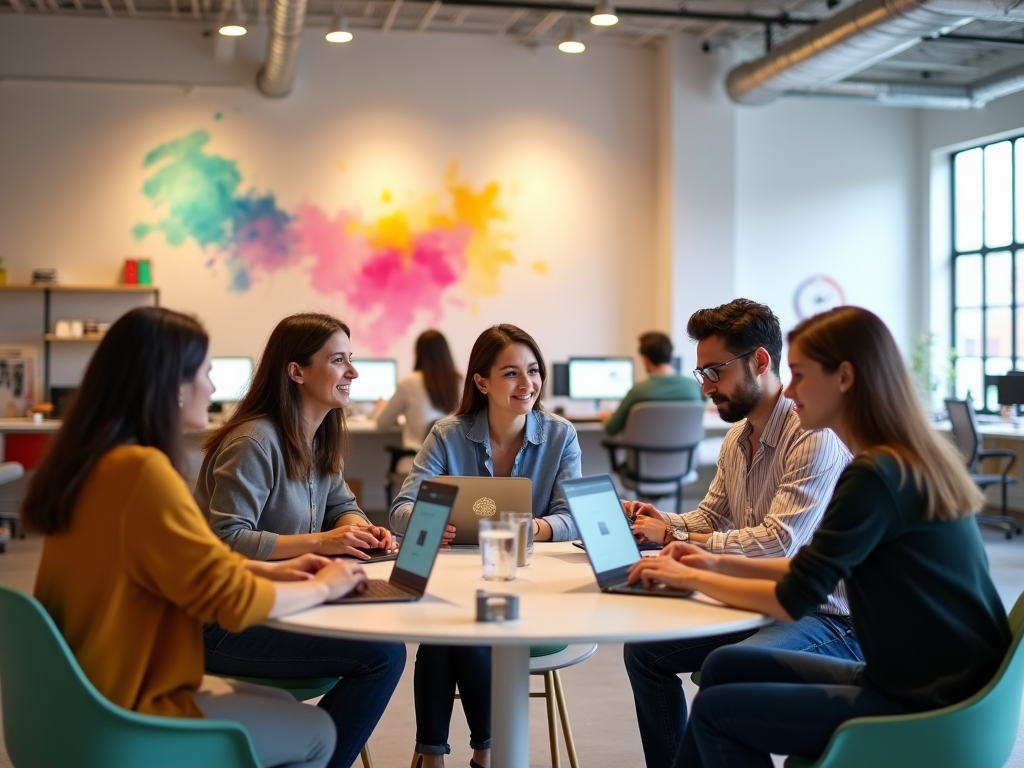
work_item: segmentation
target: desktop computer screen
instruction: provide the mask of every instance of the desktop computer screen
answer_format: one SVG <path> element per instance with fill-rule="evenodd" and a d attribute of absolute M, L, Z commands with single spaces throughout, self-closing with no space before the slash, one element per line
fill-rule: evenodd
<path fill-rule="evenodd" d="M 217 389 L 211 399 L 213 403 L 228 403 L 240 401 L 246 394 L 251 383 L 253 368 L 253 360 L 248 357 L 213 357 L 211 361 L 211 379 Z"/>
<path fill-rule="evenodd" d="M 604 400 L 621 400 L 634 385 L 633 370 L 633 360 L 629 358 L 571 358 L 568 365 L 569 397 L 575 399 Z"/>
<path fill-rule="evenodd" d="M 359 375 L 356 379 L 352 381 L 350 393 L 352 402 L 374 402 L 379 399 L 390 399 L 394 394 L 397 382 L 397 365 L 394 359 L 364 359 L 356 358 L 353 363 Z"/>

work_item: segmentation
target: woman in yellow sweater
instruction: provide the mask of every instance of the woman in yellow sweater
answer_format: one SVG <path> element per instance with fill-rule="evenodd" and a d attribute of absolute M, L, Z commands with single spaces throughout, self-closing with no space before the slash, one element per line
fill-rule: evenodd
<path fill-rule="evenodd" d="M 238 721 L 249 731 L 262 765 L 323 767 L 333 754 L 336 735 L 332 721 L 323 711 L 294 702 L 286 692 L 203 675 L 202 621 L 213 621 L 238 631 L 271 618 L 310 607 L 362 587 L 366 577 L 359 566 L 310 555 L 271 564 L 249 560 L 232 551 L 212 534 L 178 470 L 182 465 L 181 429 L 204 428 L 212 387 L 207 335 L 196 320 L 162 308 L 134 309 L 115 323 L 98 347 L 62 427 L 30 485 L 21 513 L 27 526 L 46 535 L 34 593 L 54 619 L 89 680 L 114 704 L 148 714 L 178 717 L 207 717 Z"/>

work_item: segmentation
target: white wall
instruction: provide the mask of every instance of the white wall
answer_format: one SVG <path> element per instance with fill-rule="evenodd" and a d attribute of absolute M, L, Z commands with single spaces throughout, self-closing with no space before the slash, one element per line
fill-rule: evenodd
<path fill-rule="evenodd" d="M 828 100 L 785 99 L 763 108 L 737 108 L 736 127 L 737 222 L 736 245 L 737 294 L 770 304 L 780 319 L 785 333 L 795 325 L 794 292 L 804 279 L 821 273 L 837 280 L 848 303 L 872 309 L 888 324 L 901 348 L 907 353 L 918 330 L 915 291 L 919 245 L 917 226 L 919 199 L 916 111 L 854 104 Z"/>
<path fill-rule="evenodd" d="M 211 331 L 214 354 L 257 355 L 273 323 L 288 312 L 322 308 L 351 320 L 357 354 L 396 356 L 407 370 L 412 339 L 424 326 L 435 323 L 448 334 L 461 364 L 479 330 L 495 322 L 514 322 L 534 333 L 550 360 L 574 354 L 633 354 L 636 336 L 656 322 L 651 302 L 623 302 L 622 297 L 644 296 L 654 281 L 654 50 L 593 44 L 582 57 L 565 56 L 552 48 L 526 49 L 507 39 L 463 36 L 361 33 L 349 46 L 331 47 L 313 30 L 304 39 L 296 91 L 284 100 L 266 99 L 252 85 L 262 49 L 258 38 L 241 43 L 235 63 L 216 62 L 197 25 L 118 20 L 68 20 L 5 16 L 0 22 L 0 74 L 25 78 L 0 82 L 0 253 L 7 258 L 11 282 L 25 282 L 34 266 L 56 266 L 67 283 L 113 283 L 125 255 L 149 255 L 164 305 L 199 314 Z M 243 176 L 239 189 L 274 193 L 277 206 L 290 214 L 306 201 L 327 211 L 354 210 L 365 222 L 396 209 L 381 202 L 385 189 L 412 216 L 411 199 L 434 194 L 442 211 L 448 206 L 445 176 L 456 161 L 461 179 L 478 191 L 491 181 L 500 185 L 498 204 L 508 216 L 495 226 L 509 233 L 515 264 L 501 267 L 494 295 L 472 290 L 469 279 L 442 293 L 440 302 L 419 312 L 406 332 L 372 339 L 365 329 L 374 312 L 360 310 L 338 294 L 317 291 L 307 261 L 260 276 L 246 293 L 230 292 L 226 268 L 205 266 L 215 253 L 190 241 L 174 248 L 158 233 L 136 242 L 131 228 L 163 216 L 140 191 L 153 170 L 141 167 L 148 151 L 200 129 L 210 132 L 209 152 L 236 162 Z M 65 82 L 61 79 L 142 80 L 139 85 Z M 156 81 L 198 83 L 194 90 L 158 85 Z M 239 84 L 230 88 L 202 86 L 209 82 Z M 403 307 L 383 306 L 385 315 Z"/>

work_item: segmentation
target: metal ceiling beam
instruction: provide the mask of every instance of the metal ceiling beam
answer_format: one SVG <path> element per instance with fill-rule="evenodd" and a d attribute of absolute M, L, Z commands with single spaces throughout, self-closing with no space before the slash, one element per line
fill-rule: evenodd
<path fill-rule="evenodd" d="M 402 5 L 403 0 L 393 0 L 381 29 L 382 32 L 388 32 L 391 28 Z"/>
<path fill-rule="evenodd" d="M 566 13 L 560 10 L 553 10 L 548 13 L 531 31 L 526 34 L 522 40 L 523 45 L 528 45 L 538 39 L 556 24 Z"/>
<path fill-rule="evenodd" d="M 945 34 L 930 38 L 926 41 L 958 41 L 972 43 L 981 43 L 995 45 L 1004 45 L 1012 47 L 1017 47 L 1024 46 L 1024 38 L 1017 39 L 1013 38 L 995 37 L 970 35 L 952 34 Z"/>
<path fill-rule="evenodd" d="M 719 21 L 744 24 L 788 26 L 812 26 L 820 22 L 819 18 L 803 16 L 793 16 L 787 13 L 778 14 L 697 12 L 684 9 L 657 8 L 651 7 L 619 7 L 615 11 L 620 18 L 630 16 L 687 19 L 712 22 Z M 566 13 L 584 13 L 590 16 L 595 8 L 593 3 L 587 4 L 560 2 L 539 2 L 532 0 L 443 0 L 445 4 L 459 6 L 555 11 Z"/>
<path fill-rule="evenodd" d="M 101 5 L 103 8 L 106 15 L 111 18 L 115 16 L 110 0 L 100 0 Z"/>
<path fill-rule="evenodd" d="M 14 10 L 19 13 L 23 13 L 24 9 L 19 0 L 8 0 L 9 3 Z"/>
<path fill-rule="evenodd" d="M 517 23 L 526 15 L 527 11 L 521 8 L 513 11 L 504 22 L 499 29 L 497 34 L 500 36 L 504 35 Z"/>
<path fill-rule="evenodd" d="M 438 0 L 434 0 L 428 8 L 415 29 L 415 32 L 420 33 L 426 30 L 429 26 L 437 12 L 441 9 L 442 3 Z"/>
<path fill-rule="evenodd" d="M 137 14 L 137 10 L 135 5 L 134 0 L 124 0 L 128 15 L 131 17 L 135 17 Z"/>

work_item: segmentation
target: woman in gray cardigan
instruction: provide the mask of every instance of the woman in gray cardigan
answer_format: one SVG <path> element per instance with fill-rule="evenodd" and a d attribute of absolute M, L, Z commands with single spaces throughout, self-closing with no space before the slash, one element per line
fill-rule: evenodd
<path fill-rule="evenodd" d="M 349 402 L 350 382 L 358 376 L 351 359 L 349 327 L 329 315 L 307 313 L 287 317 L 273 330 L 255 373 L 252 386 L 230 420 L 210 437 L 195 491 L 196 500 L 216 534 L 233 549 L 252 559 L 277 560 L 306 553 L 362 555 L 364 549 L 393 546 L 389 531 L 370 524 L 344 480 L 341 465 L 348 438 L 342 410 Z M 282 678 L 337 677 L 341 679 L 318 703 L 330 714 L 339 732 L 330 768 L 349 768 L 381 717 L 405 667 L 404 645 L 360 642 L 308 636 L 258 626 L 234 635 L 213 624 L 204 628 L 207 671 L 220 675 Z"/>

